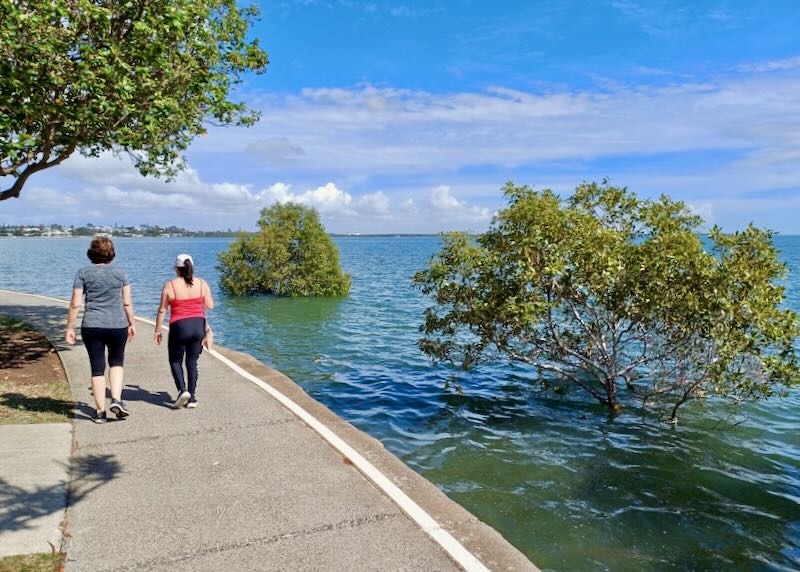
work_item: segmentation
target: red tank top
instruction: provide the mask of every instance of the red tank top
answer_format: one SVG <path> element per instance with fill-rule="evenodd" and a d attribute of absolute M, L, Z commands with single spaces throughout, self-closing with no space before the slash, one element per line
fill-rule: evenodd
<path fill-rule="evenodd" d="M 203 286 L 201 281 L 200 289 L 201 293 L 199 297 L 184 299 L 179 299 L 175 298 L 169 302 L 170 310 L 170 324 L 182 319 L 198 317 L 205 318 L 204 305 Z M 173 294 L 175 294 L 175 288 L 171 281 L 169 282 L 173 290 Z"/>

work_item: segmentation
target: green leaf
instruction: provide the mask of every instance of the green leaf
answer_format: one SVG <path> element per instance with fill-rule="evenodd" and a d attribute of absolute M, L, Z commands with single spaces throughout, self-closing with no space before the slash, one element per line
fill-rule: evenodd
<path fill-rule="evenodd" d="M 503 357 L 530 365 L 545 375 L 578 386 L 616 412 L 623 393 L 674 420 L 683 403 L 710 398 L 725 398 L 735 402 L 767 398 L 797 384 L 800 378 L 794 343 L 800 333 L 796 314 L 783 308 L 784 292 L 781 281 L 787 273 L 772 242 L 773 233 L 753 227 L 727 236 L 716 227 L 710 232 L 708 251 L 698 231 L 702 221 L 682 203 L 663 196 L 655 201 L 641 200 L 625 188 L 584 182 L 566 202 L 548 190 L 538 191 L 509 182 L 502 188 L 509 205 L 497 213 L 488 231 L 473 238 L 456 233 L 443 236 L 442 248 L 425 269 L 415 275 L 414 284 L 435 303 L 425 313 L 419 348 L 433 359 L 464 368 Z"/>
<path fill-rule="evenodd" d="M 351 277 L 341 271 L 338 250 L 324 229 L 315 210 L 296 203 L 275 204 L 269 208 L 263 209 L 258 223 L 260 231 L 252 235 L 243 235 L 231 244 L 227 252 L 220 253 L 217 266 L 220 273 L 220 285 L 223 290 L 232 295 L 269 294 L 285 296 L 340 296 L 348 294 L 351 284 Z"/>

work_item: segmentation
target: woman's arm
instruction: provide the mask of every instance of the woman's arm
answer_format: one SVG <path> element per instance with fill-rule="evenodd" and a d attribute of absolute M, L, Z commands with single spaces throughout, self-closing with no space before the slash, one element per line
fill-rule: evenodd
<path fill-rule="evenodd" d="M 68 318 L 66 327 L 65 338 L 66 343 L 73 345 L 76 343 L 76 339 L 74 327 L 78 312 L 82 304 L 83 292 L 83 288 L 74 288 L 72 294 L 68 312 Z"/>
<path fill-rule="evenodd" d="M 122 287 L 123 306 L 128 322 L 128 335 L 129 339 L 133 339 L 136 336 L 135 319 L 131 296 L 131 288 L 129 284 Z"/>
<path fill-rule="evenodd" d="M 205 280 L 203 280 L 204 287 L 204 299 L 205 307 L 210 310 L 214 308 L 214 303 L 210 288 Z M 207 349 L 211 349 L 213 342 L 213 331 L 207 318 L 206 320 L 206 329 L 205 327 L 206 334 L 202 343 Z"/>
<path fill-rule="evenodd" d="M 204 297 L 205 307 L 210 310 L 214 308 L 214 303 L 210 288 L 209 287 L 207 282 L 204 279 L 203 282 L 205 287 L 204 290 Z"/>
<path fill-rule="evenodd" d="M 162 327 L 166 312 L 167 307 L 169 302 L 168 297 L 168 290 L 166 284 L 162 290 L 157 316 L 154 335 L 154 341 L 157 345 L 161 344 L 163 336 L 162 331 Z"/>
<path fill-rule="evenodd" d="M 205 329 L 206 334 L 202 341 L 202 343 L 207 349 L 211 349 L 214 339 L 213 332 L 211 328 L 210 323 L 206 319 L 206 331 Z"/>

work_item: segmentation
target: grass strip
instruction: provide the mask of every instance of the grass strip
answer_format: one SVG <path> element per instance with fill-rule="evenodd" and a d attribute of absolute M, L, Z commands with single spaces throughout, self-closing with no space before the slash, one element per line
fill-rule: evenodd
<path fill-rule="evenodd" d="M 73 405 L 73 400 L 63 367 L 56 351 L 45 336 L 27 324 L 10 316 L 0 315 L 0 425 L 8 424 L 56 423 L 69 421 Z"/>
<path fill-rule="evenodd" d="M 65 555 L 62 553 L 41 553 L 0 557 L 0 572 L 58 572 L 63 569 Z"/>

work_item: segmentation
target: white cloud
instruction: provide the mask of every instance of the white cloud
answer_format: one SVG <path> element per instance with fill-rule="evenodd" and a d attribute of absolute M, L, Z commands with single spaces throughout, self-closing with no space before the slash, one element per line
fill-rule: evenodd
<path fill-rule="evenodd" d="M 800 149 L 800 107 L 800 78 L 789 74 L 754 75 L 725 77 L 701 83 L 684 82 L 658 86 L 618 84 L 604 90 L 549 93 L 534 93 L 497 87 L 478 93 L 437 93 L 376 87 L 307 89 L 296 95 L 264 95 L 253 102 L 269 113 L 270 119 L 247 130 L 214 130 L 212 135 L 198 142 L 192 152 L 209 157 L 234 149 L 244 150 L 265 139 L 283 138 L 302 148 L 304 154 L 294 156 L 291 173 L 312 172 L 333 180 L 356 174 L 379 176 L 431 175 L 433 179 L 474 166 L 489 165 L 504 169 L 557 161 L 586 161 L 612 157 L 672 153 L 733 151 L 746 156 L 763 150 L 794 151 Z M 786 137 L 787 129 L 796 137 Z"/>
<path fill-rule="evenodd" d="M 294 144 L 285 137 L 270 137 L 254 141 L 248 144 L 245 150 L 255 156 L 272 164 L 279 165 L 291 164 L 297 160 L 297 158 L 305 154 L 304 150 L 299 146 Z"/>
<path fill-rule="evenodd" d="M 378 216 L 385 216 L 390 214 L 390 199 L 382 192 L 378 192 L 374 193 L 369 193 L 364 195 L 355 203 L 358 210 L 364 213 L 371 214 Z"/>
<path fill-rule="evenodd" d="M 352 197 L 347 193 L 337 188 L 334 183 L 328 183 L 313 190 L 306 191 L 299 196 L 300 203 L 307 203 L 318 208 L 321 212 L 334 211 L 347 211 L 352 201 Z"/>
<path fill-rule="evenodd" d="M 446 213 L 459 210 L 463 208 L 463 204 L 450 194 L 450 187 L 443 184 L 432 189 L 430 199 L 430 203 L 431 207 L 440 212 Z"/>
<path fill-rule="evenodd" d="M 36 203 L 38 207 L 54 207 L 62 209 L 72 209 L 79 206 L 80 202 L 70 193 L 39 186 L 32 186 L 31 188 L 23 190 L 25 199 Z"/>
<path fill-rule="evenodd" d="M 449 219 L 455 219 L 467 222 L 488 222 L 491 217 L 490 209 L 483 207 L 484 208 L 471 205 L 459 200 L 451 194 L 449 186 L 443 185 L 439 185 L 431 190 L 429 201 L 430 207 L 437 213 Z"/>
<path fill-rule="evenodd" d="M 190 196 L 179 194 L 162 194 L 140 190 L 125 190 L 110 185 L 97 189 L 86 191 L 86 196 L 93 200 L 112 204 L 116 206 L 132 209 L 166 208 L 195 210 L 198 206 L 198 201 Z"/>
<path fill-rule="evenodd" d="M 789 58 L 756 63 L 739 66 L 739 70 L 743 72 L 761 73 L 790 70 L 800 67 L 800 56 Z"/>
<path fill-rule="evenodd" d="M 277 202 L 281 203 L 294 202 L 315 208 L 325 217 L 386 217 L 392 215 L 391 201 L 384 192 L 366 193 L 355 198 L 332 182 L 313 188 L 296 192 L 290 184 L 277 182 L 257 190 L 253 186 L 229 182 L 211 183 L 202 180 L 196 170 L 191 167 L 177 175 L 173 181 L 141 176 L 129 161 L 105 153 L 97 159 L 80 157 L 65 164 L 59 171 L 83 185 L 82 195 L 96 203 L 139 211 L 162 207 L 193 213 L 216 214 L 221 212 L 254 214 L 261 207 Z M 52 190 L 34 190 L 35 198 L 56 200 L 60 196 Z M 76 202 L 73 194 L 65 200 Z"/>
<path fill-rule="evenodd" d="M 259 193 L 263 203 L 277 202 L 282 203 L 293 202 L 316 208 L 321 214 L 331 214 L 335 213 L 344 214 L 352 213 L 351 207 L 352 199 L 351 195 L 341 190 L 333 183 L 330 182 L 315 189 L 305 191 L 301 193 L 292 193 L 291 186 L 284 183 L 277 183 Z"/>
<path fill-rule="evenodd" d="M 688 209 L 694 214 L 700 216 L 706 226 L 711 226 L 714 222 L 714 213 L 713 204 L 709 202 L 691 202 L 687 204 Z"/>
<path fill-rule="evenodd" d="M 645 1 L 629 0 L 614 0 L 609 4 L 626 17 L 637 23 L 644 32 L 655 36 L 669 34 L 681 27 L 685 26 L 687 21 L 691 22 L 702 14 L 693 13 L 689 6 L 676 6 L 668 0 L 649 0 Z M 708 13 L 704 16 L 714 19 L 712 13 Z"/>
<path fill-rule="evenodd" d="M 305 89 L 298 93 L 252 95 L 250 103 L 265 111 L 265 120 L 250 129 L 216 129 L 194 143 L 189 156 L 192 167 L 170 182 L 141 176 L 127 163 L 106 155 L 96 160 L 73 157 L 54 170 L 108 205 L 120 204 L 133 211 L 180 204 L 184 210 L 202 214 L 204 228 L 217 226 L 220 217 L 245 225 L 254 220 L 257 209 L 276 200 L 293 200 L 318 208 L 328 221 L 345 221 L 348 230 L 362 231 L 371 224 L 392 225 L 392 231 L 437 231 L 442 225 L 477 224 L 503 203 L 499 188 L 509 176 L 541 188 L 549 184 L 564 194 L 581 181 L 611 176 L 613 182 L 650 197 L 665 192 L 719 218 L 748 202 L 750 193 L 798 189 L 800 174 L 800 82 L 798 57 L 752 64 L 697 83 L 676 74 L 674 82 L 665 86 L 661 70 L 642 69 L 638 71 L 660 75 L 659 85 L 612 83 L 586 90 L 535 92 L 496 87 L 472 93 L 434 93 L 416 90 L 371 87 Z M 619 0 L 616 8 L 637 17 L 635 2 Z M 763 195 L 758 199 L 780 207 L 780 200 Z M 48 188 L 61 188 L 61 180 L 51 177 Z M 449 189 L 430 191 L 439 182 L 446 182 Z M 110 186 L 124 194 L 101 192 Z"/>
<path fill-rule="evenodd" d="M 450 186 L 440 185 L 430 190 L 427 196 L 422 196 L 427 208 L 419 209 L 412 195 L 413 189 L 404 190 L 406 197 L 390 198 L 384 190 L 354 195 L 331 182 L 315 187 L 297 190 L 289 183 L 277 182 L 259 188 L 231 182 L 209 182 L 202 179 L 197 171 L 190 167 L 172 181 L 142 177 L 127 160 L 106 154 L 98 158 L 77 158 L 64 164 L 58 171 L 78 185 L 65 195 L 46 188 L 31 189 L 34 199 L 53 202 L 61 200 L 66 206 L 89 202 L 107 219 L 117 222 L 156 222 L 168 224 L 188 224 L 192 228 L 207 228 L 220 225 L 208 220 L 238 220 L 240 228 L 246 219 L 254 222 L 259 209 L 274 203 L 294 202 L 315 208 L 332 230 L 433 232 L 445 229 L 460 229 L 486 225 L 491 217 L 490 209 L 471 204 L 454 196 Z"/>
<path fill-rule="evenodd" d="M 249 185 L 237 184 L 228 182 L 210 183 L 201 180 L 199 173 L 190 167 L 179 173 L 172 181 L 162 178 L 141 176 L 129 160 L 106 153 L 97 158 L 74 156 L 57 168 L 58 172 L 86 185 L 88 190 L 102 189 L 101 193 L 95 197 L 126 204 L 133 208 L 162 204 L 166 206 L 180 206 L 199 209 L 235 207 L 254 200 L 255 196 Z M 142 203 L 128 202 L 133 196 L 142 199 Z"/>
<path fill-rule="evenodd" d="M 357 13 L 362 12 L 373 17 L 386 16 L 394 18 L 417 20 L 442 11 L 440 7 L 426 8 L 404 4 L 368 2 L 347 0 L 339 0 L 335 2 L 321 2 L 317 0 L 290 0 L 277 3 L 274 10 L 284 17 L 297 10 L 311 6 L 321 4 L 329 10 L 344 9 L 351 10 Z"/>
<path fill-rule="evenodd" d="M 91 208 L 87 208 L 84 201 L 68 190 L 60 188 L 56 189 L 41 185 L 37 181 L 37 184 L 24 188 L 20 197 L 16 199 L 10 199 L 0 202 L 0 224 L 68 224 L 75 220 L 86 221 L 88 217 L 92 217 Z"/>
<path fill-rule="evenodd" d="M 413 198 L 409 198 L 401 203 L 400 207 L 401 211 L 404 211 L 412 213 L 416 213 L 417 209 L 415 204 Z"/>
<path fill-rule="evenodd" d="M 373 215 L 380 216 L 390 215 L 391 204 L 389 198 L 382 192 L 371 193 L 365 194 L 354 200 L 352 195 L 340 189 L 334 183 L 330 182 L 322 186 L 299 193 L 293 193 L 290 185 L 283 183 L 277 183 L 259 193 L 260 202 L 268 203 L 277 201 L 281 203 L 294 202 L 314 208 L 324 215 L 363 216 Z"/>

